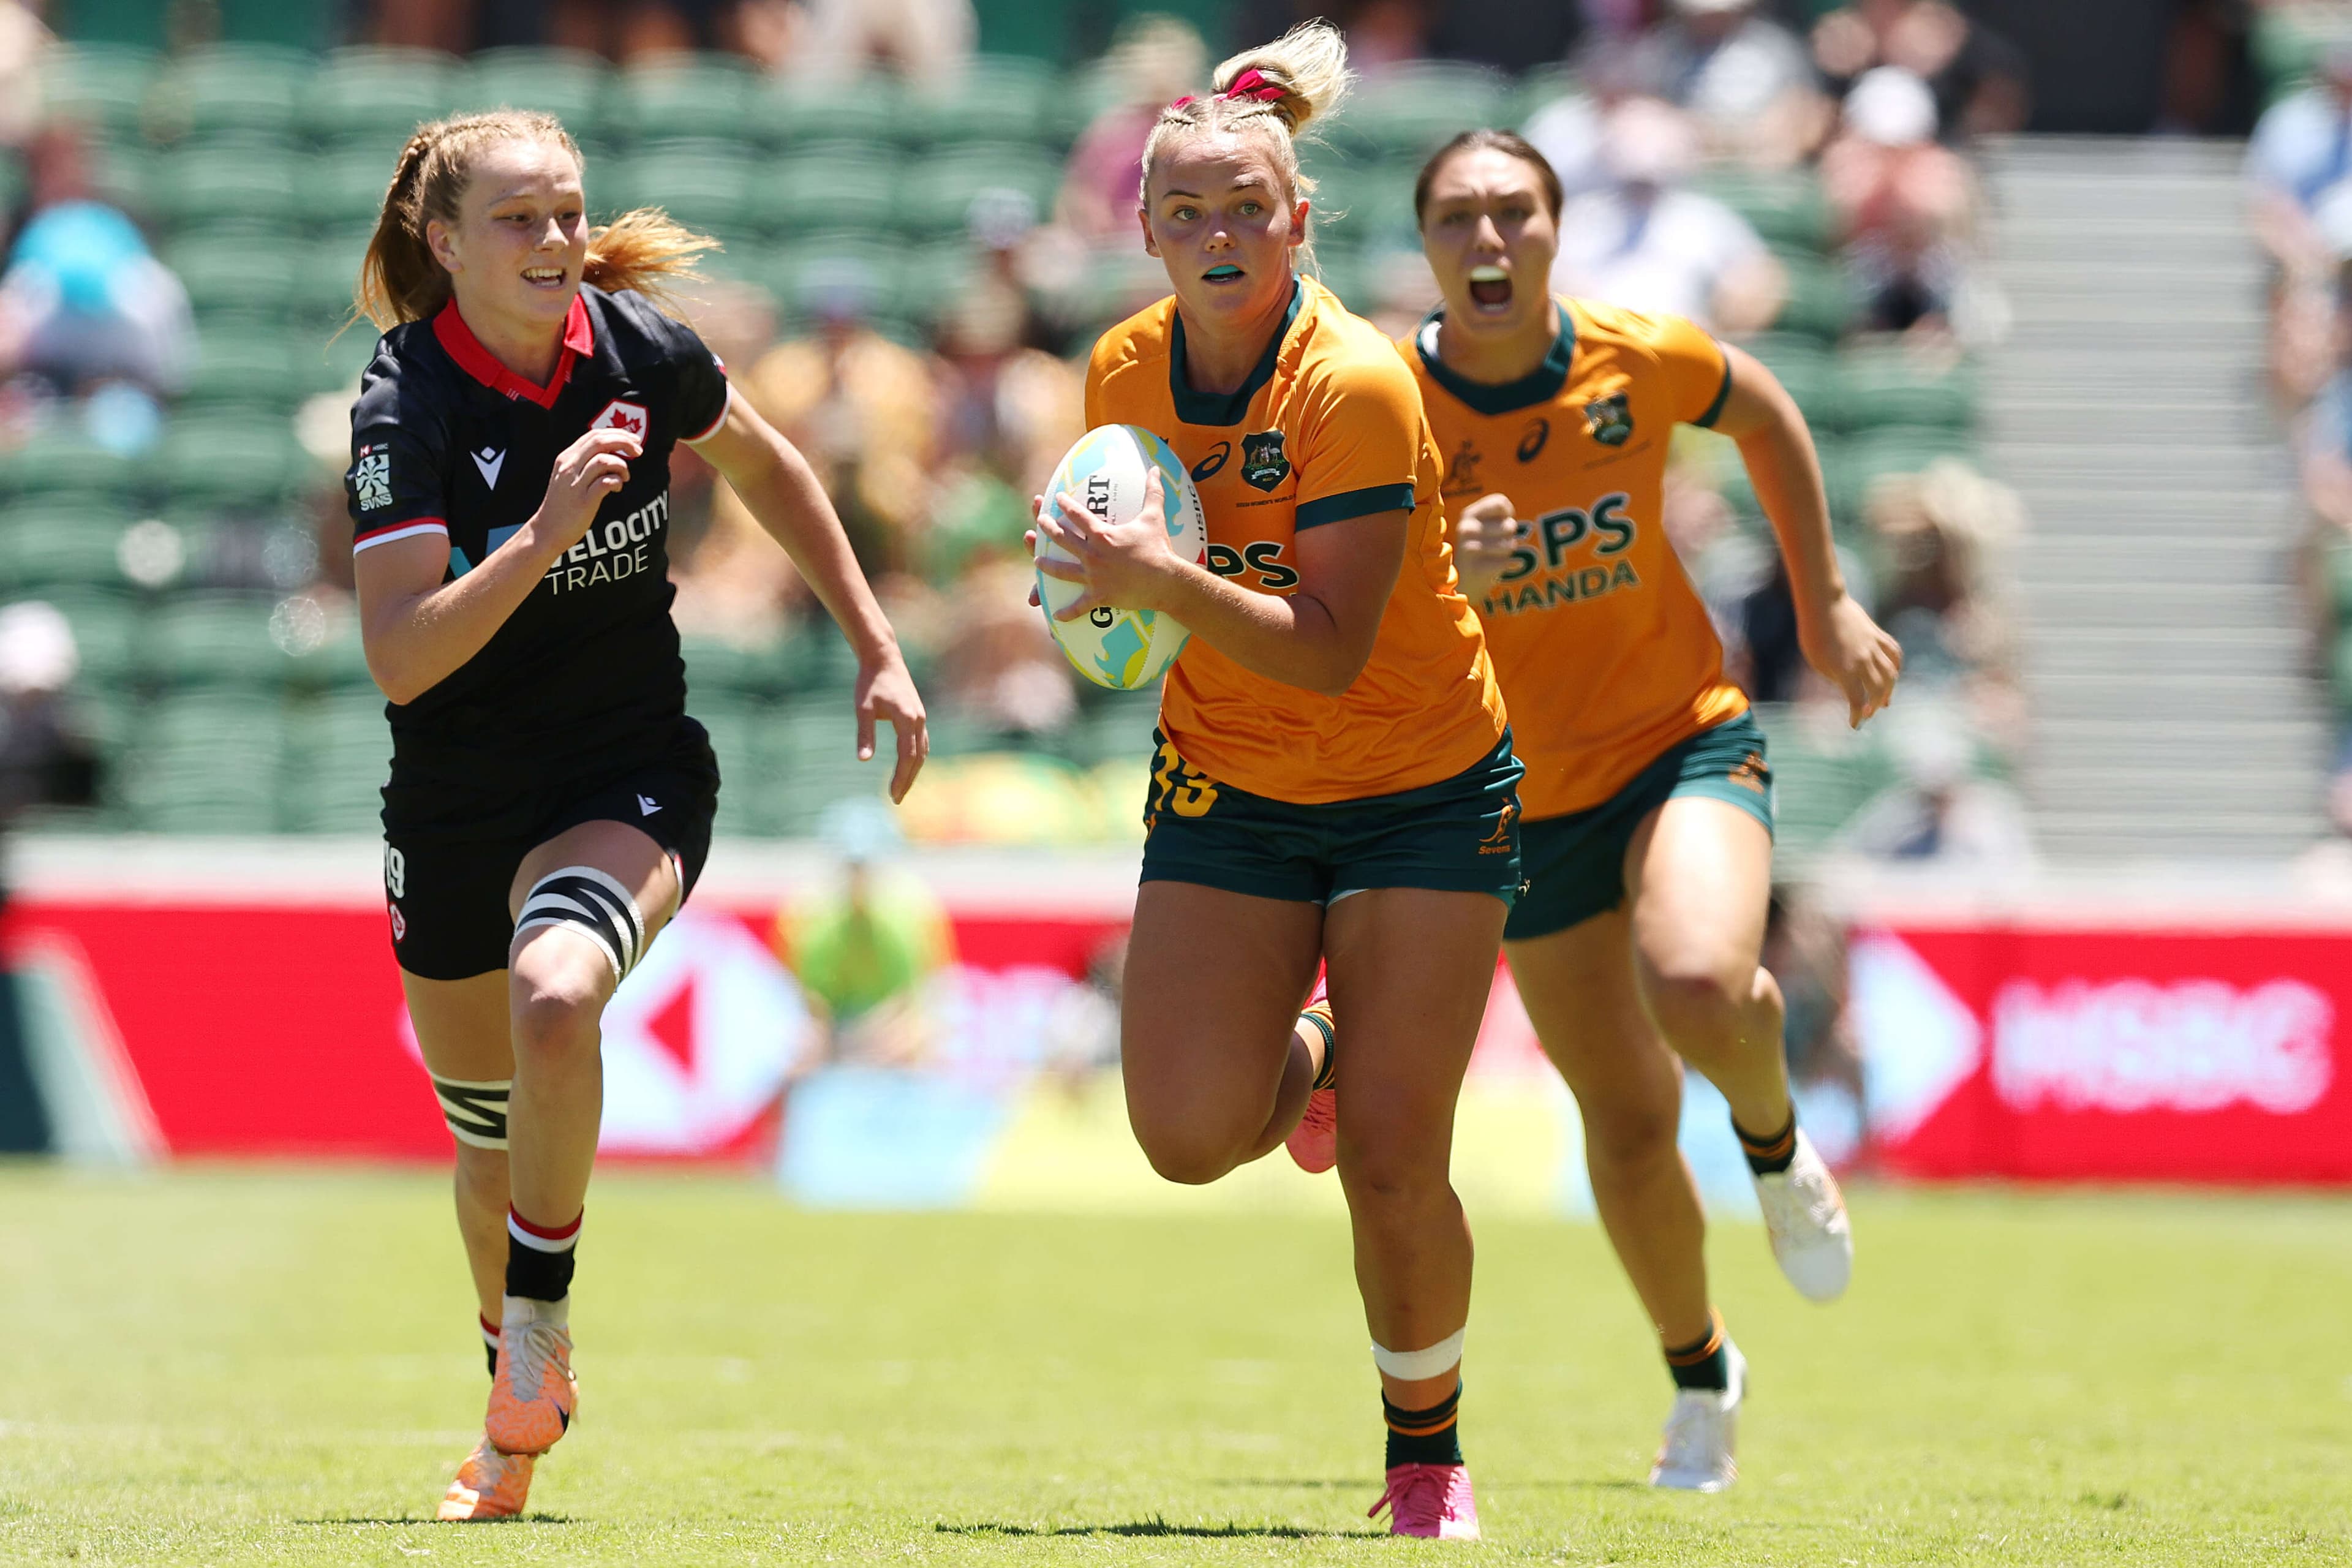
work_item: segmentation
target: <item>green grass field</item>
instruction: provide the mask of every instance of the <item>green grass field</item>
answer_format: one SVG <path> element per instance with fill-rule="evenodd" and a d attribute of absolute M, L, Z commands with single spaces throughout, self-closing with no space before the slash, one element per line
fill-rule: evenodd
<path fill-rule="evenodd" d="M 1379 1488 L 1378 1408 L 1341 1227 L 1319 1217 L 806 1215 L 751 1183 L 612 1173 L 593 1196 L 574 1317 L 584 1405 L 572 1436 L 541 1468 L 530 1521 L 474 1528 L 426 1522 L 478 1422 L 485 1383 L 440 1181 L 425 1175 L 247 1168 L 101 1176 L 0 1169 L 0 1561 L 96 1563 L 524 1563 L 1373 1562 L 1466 1550 L 1378 1537 L 1362 1516 Z M 1570 1563 L 2343 1563 L 2350 1556 L 2352 1203 L 2310 1198 L 1857 1193 L 1858 1283 L 1838 1308 L 1807 1307 L 1780 1282 L 1753 1226 L 1722 1226 L 1711 1242 L 1721 1302 L 1754 1370 L 1738 1488 L 1719 1499 L 1654 1494 L 1641 1484 L 1671 1390 L 1597 1228 L 1528 1222 L 1484 1224 L 1464 1429 L 1491 1552 Z"/>

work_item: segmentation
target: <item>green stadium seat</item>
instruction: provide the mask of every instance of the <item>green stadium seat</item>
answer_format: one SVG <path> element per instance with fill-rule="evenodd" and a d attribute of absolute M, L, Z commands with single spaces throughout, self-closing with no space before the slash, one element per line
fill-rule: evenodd
<path fill-rule="evenodd" d="M 1523 129 L 1534 116 L 1563 98 L 1590 96 L 1584 78 L 1572 66 L 1559 65 L 1529 70 L 1517 80 L 1507 123 Z"/>
<path fill-rule="evenodd" d="M 704 54 L 662 57 L 653 62 L 617 72 L 610 81 L 605 97 L 604 121 L 609 133 L 638 142 L 674 137 L 709 137 L 733 140 L 744 138 L 749 100 L 762 84 L 749 62 L 733 56 Z"/>
<path fill-rule="evenodd" d="M 1938 458 L 1972 457 L 1974 445 L 1965 433 L 1937 426 L 1887 426 L 1822 446 L 1822 465 L 1825 489 L 1834 522 L 1843 530 L 1859 526 L 1872 488 L 1883 478 L 1920 472 Z"/>
<path fill-rule="evenodd" d="M 1727 170 L 1702 177 L 1694 187 L 1727 205 L 1750 225 L 1769 246 L 1818 254 L 1829 248 L 1833 240 L 1834 217 L 1815 175 L 1804 171 L 1770 174 L 1750 170 Z"/>
<path fill-rule="evenodd" d="M 1835 361 L 1837 422 L 1844 430 L 1861 432 L 1895 425 L 1959 430 L 1973 428 L 1977 415 L 1977 384 L 1972 367 L 1929 358 L 1900 343 L 1848 350 Z"/>
<path fill-rule="evenodd" d="M 762 270 L 762 281 L 787 316 L 796 324 L 839 310 L 875 320 L 897 319 L 905 295 L 905 252 L 879 241 L 831 238 L 823 243 L 787 247 Z"/>
<path fill-rule="evenodd" d="M 278 826 L 277 802 L 286 748 L 286 711 L 279 701 L 231 692 L 192 694 L 156 701 L 147 709 L 123 770 L 122 795 L 134 825 L 152 832 L 271 832 Z"/>
<path fill-rule="evenodd" d="M 308 207 L 308 198 L 302 188 L 306 162 L 293 154 L 250 145 L 239 148 L 196 148 L 160 157 L 147 174 L 146 206 L 167 229 L 222 224 L 239 228 L 292 228 Z"/>
<path fill-rule="evenodd" d="M 1789 392 L 1811 424 L 1819 429 L 1837 430 L 1842 409 L 1836 405 L 1840 387 L 1834 358 L 1818 339 L 1795 333 L 1771 332 L 1759 335 L 1739 344 L 1762 363 Z"/>
<path fill-rule="evenodd" d="M 314 647 L 289 654 L 287 678 L 295 688 L 316 692 L 352 693 L 381 700 L 366 662 L 364 647 L 355 625 L 348 625 Z"/>
<path fill-rule="evenodd" d="M 1860 303 L 1853 280 L 1841 266 L 1816 257 L 1787 251 L 1778 253 L 1788 275 L 1790 297 L 1771 326 L 1776 331 L 1806 335 L 1832 342 L 1843 335 L 1855 321 Z"/>
<path fill-rule="evenodd" d="M 324 47 L 333 30 L 344 20 L 348 8 L 343 0 L 211 0 L 219 20 L 220 37 L 231 43 L 273 45 L 311 53 Z"/>
<path fill-rule="evenodd" d="M 311 160 L 303 174 L 306 221 L 324 228 L 372 228 L 381 213 L 400 150 L 400 145 L 354 142 Z"/>
<path fill-rule="evenodd" d="M 749 705 L 714 705 L 697 700 L 694 714 L 709 732 L 722 782 L 713 828 L 718 835 L 750 836 L 764 831 L 759 805 L 766 794 L 761 781 L 769 775 L 760 752 L 762 731 L 772 721 L 763 710 Z"/>
<path fill-rule="evenodd" d="M 371 835 L 380 829 L 381 787 L 388 773 L 393 743 L 381 699 L 350 689 L 297 703 L 289 712 L 287 762 L 276 813 L 283 831 Z"/>
<path fill-rule="evenodd" d="M 742 230 L 753 226 L 752 162 L 734 149 L 721 155 L 701 151 L 690 153 L 654 150 L 600 168 L 590 196 L 593 208 L 615 213 L 641 206 L 659 207 L 690 228 Z"/>
<path fill-rule="evenodd" d="M 763 231 L 803 237 L 830 232 L 877 237 L 895 229 L 899 209 L 900 166 L 880 157 L 825 155 L 789 158 L 759 173 L 750 189 L 751 220 Z"/>
<path fill-rule="evenodd" d="M 599 57 L 576 50 L 526 48 L 487 49 L 472 57 L 471 69 L 458 85 L 458 109 L 469 112 L 505 107 L 537 110 L 556 116 L 577 140 L 594 140 L 601 132 L 601 106 L 609 68 Z"/>
<path fill-rule="evenodd" d="M 809 84 L 789 80 L 765 87 L 746 99 L 745 130 L 752 137 L 794 149 L 803 144 L 848 140 L 884 148 L 904 145 L 920 133 L 908 109 L 907 96 L 895 81 L 886 77 L 870 75 L 829 83 Z"/>
<path fill-rule="evenodd" d="M 337 333 L 325 334 L 323 341 L 315 338 L 299 346 L 294 363 L 308 382 L 313 394 L 331 392 L 356 398 L 360 376 L 374 355 L 381 335 L 373 323 L 362 319 Z"/>
<path fill-rule="evenodd" d="M 11 451 L 0 465 L 0 497 L 35 497 L 56 491 L 126 492 L 132 487 L 137 476 L 132 460 L 93 445 L 76 429 L 50 426 Z"/>
<path fill-rule="evenodd" d="M 164 141 L 203 140 L 228 133 L 247 133 L 288 141 L 297 133 L 299 105 L 305 81 L 316 66 L 311 57 L 300 51 L 264 45 L 229 44 L 197 49 L 179 58 L 156 83 L 150 99 L 151 126 Z"/>
<path fill-rule="evenodd" d="M 309 334 L 253 330 L 209 331 L 201 337 L 192 378 L 180 402 L 184 409 L 257 407 L 287 414 L 313 389 L 299 361 L 302 348 L 313 346 Z"/>
<path fill-rule="evenodd" d="M 897 215 L 899 229 L 919 238 L 940 238 L 964 233 L 976 204 L 1007 192 L 1028 203 L 1034 220 L 1050 216 L 1063 174 L 1057 162 L 1028 148 L 993 143 L 988 147 L 961 147 L 919 161 L 907 174 L 899 189 Z"/>
<path fill-rule="evenodd" d="M 197 595 L 167 601 L 152 616 L 144 646 L 149 679 L 163 687 L 277 693 L 286 683 L 289 659 L 271 636 L 269 603 L 243 596 Z"/>
<path fill-rule="evenodd" d="M 213 310 L 265 313 L 283 308 L 293 289 L 298 271 L 298 258 L 291 245 L 258 243 L 253 235 L 203 235 L 181 239 L 165 247 L 161 258 L 180 279 L 199 318 Z"/>
<path fill-rule="evenodd" d="M 312 342 L 316 343 L 350 314 L 362 255 L 336 244 L 320 244 L 292 248 L 293 275 L 283 303 L 293 317 L 308 324 Z"/>
<path fill-rule="evenodd" d="M 80 662 L 79 683 L 83 689 L 93 691 L 129 689 L 142 669 L 139 647 L 142 620 L 137 600 L 116 589 L 87 585 L 79 587 L 55 587 L 34 595 L 56 607 L 72 626 Z"/>
<path fill-rule="evenodd" d="M 41 78 L 44 104 L 48 113 L 89 126 L 102 139 L 127 142 L 142 137 L 146 100 L 160 72 L 163 56 L 152 49 L 131 46 L 82 43 L 68 49 L 59 49 L 49 58 Z"/>
<path fill-rule="evenodd" d="M 21 597 L 60 586 L 115 589 L 127 585 L 120 561 L 121 542 L 130 523 L 119 514 L 95 514 L 43 507 L 12 509 L 0 516 L 0 595 Z"/>
<path fill-rule="evenodd" d="M 270 506 L 310 477 L 309 463 L 285 417 L 254 413 L 243 415 L 213 414 L 174 419 L 145 465 L 147 479 L 155 492 L 186 503 L 234 508 Z"/>
<path fill-rule="evenodd" d="M 1476 67 L 1438 61 L 1423 61 L 1395 67 L 1369 78 L 1360 85 L 1353 101 L 1343 105 L 1331 139 L 1344 148 L 1360 149 L 1375 156 L 1418 162 L 1460 131 L 1508 122 L 1510 100 L 1507 81 L 1496 74 Z"/>
<path fill-rule="evenodd" d="M 763 647 L 748 647 L 714 638 L 688 637 L 681 640 L 691 710 L 699 717 L 706 703 L 721 704 L 762 700 L 778 695 L 789 686 L 793 672 L 789 660 L 795 648 L 788 640 Z"/>
<path fill-rule="evenodd" d="M 354 47 L 333 51 L 313 70 L 301 93 L 299 122 L 307 133 L 320 142 L 373 154 L 383 175 L 378 181 L 379 195 L 402 147 L 419 124 L 446 114 L 457 102 L 464 63 L 452 57 L 423 49 Z"/>
<path fill-rule="evenodd" d="M 1065 88 L 1055 71 L 1044 62 L 1021 57 L 982 55 L 973 58 L 955 82 L 910 91 L 905 96 L 906 138 L 944 148 L 984 135 L 987 139 L 1044 144 L 1063 140 L 1060 101 Z"/>

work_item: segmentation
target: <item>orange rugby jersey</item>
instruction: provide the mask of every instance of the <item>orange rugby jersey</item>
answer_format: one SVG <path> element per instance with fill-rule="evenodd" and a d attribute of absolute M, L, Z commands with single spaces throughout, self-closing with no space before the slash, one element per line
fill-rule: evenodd
<path fill-rule="evenodd" d="M 1183 329 L 1171 297 L 1108 331 L 1093 350 L 1086 390 L 1087 425 L 1136 424 L 1165 438 L 1192 474 L 1204 510 L 1212 570 L 1252 591 L 1287 595 L 1299 585 L 1295 537 L 1303 530 L 1410 508 L 1407 551 L 1368 665 L 1343 696 L 1332 699 L 1256 675 L 1195 636 L 1164 678 L 1160 726 L 1186 762 L 1213 778 L 1283 802 L 1322 805 L 1417 788 L 1459 773 L 1493 749 L 1504 730 L 1503 708 L 1475 613 L 1458 593 L 1439 494 L 1440 468 L 1417 388 L 1384 337 L 1312 279 L 1299 279 L 1284 327 L 1242 389 L 1229 395 L 1197 393 L 1185 384 Z"/>
<path fill-rule="evenodd" d="M 1444 498 L 1454 509 L 1499 491 L 1530 531 L 1503 576 L 1478 605 L 1526 773 L 1519 793 L 1528 818 L 1554 816 L 1601 805 L 1666 749 L 1746 710 L 1745 694 L 1724 679 L 1721 644 L 1661 524 L 1663 483 L 1673 427 L 1679 422 L 1711 426 L 1729 392 L 1729 369 L 1718 343 L 1682 318 L 1644 315 L 1585 300 L 1560 300 L 1560 333 L 1544 364 L 1522 381 L 1498 386 L 1467 381 L 1438 362 L 1436 313 L 1398 345 L 1420 383 L 1444 462 Z"/>

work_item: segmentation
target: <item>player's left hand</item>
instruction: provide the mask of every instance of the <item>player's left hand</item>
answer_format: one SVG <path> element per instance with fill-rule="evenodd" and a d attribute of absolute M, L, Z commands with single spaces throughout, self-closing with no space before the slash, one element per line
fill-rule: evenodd
<path fill-rule="evenodd" d="M 1811 668 L 1841 689 L 1849 702 L 1850 725 L 1855 728 L 1888 705 L 1904 661 L 1900 646 L 1850 595 L 1841 593 L 1821 616 L 1800 619 L 1800 646 Z"/>
<path fill-rule="evenodd" d="M 894 731 L 898 753 L 888 794 L 893 804 L 903 802 L 929 752 L 925 707 L 901 656 L 893 648 L 885 658 L 861 662 L 855 689 L 856 721 L 856 754 L 859 761 L 869 760 L 875 753 L 877 721 L 889 722 Z"/>
<path fill-rule="evenodd" d="M 1035 563 L 1043 574 L 1086 585 L 1086 592 L 1058 613 L 1056 619 L 1071 622 L 1103 605 L 1125 609 L 1160 609 L 1162 586 L 1182 564 L 1169 546 L 1165 519 L 1165 493 L 1156 471 L 1146 475 L 1144 504 L 1129 521 L 1113 523 L 1096 519 L 1068 493 L 1036 500 L 1036 528 L 1024 536 L 1034 552 L 1036 536 L 1043 533 L 1076 559 L 1072 563 L 1041 557 Z"/>

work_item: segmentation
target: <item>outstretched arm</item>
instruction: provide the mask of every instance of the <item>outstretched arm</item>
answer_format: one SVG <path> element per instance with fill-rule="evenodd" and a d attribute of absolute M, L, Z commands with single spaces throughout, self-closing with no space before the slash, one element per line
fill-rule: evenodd
<path fill-rule="evenodd" d="M 1793 400 L 1769 370 L 1746 352 L 1727 344 L 1724 348 L 1731 385 L 1715 427 L 1736 440 L 1763 512 L 1771 523 L 1788 568 L 1801 647 L 1810 666 L 1844 692 L 1854 727 L 1887 705 L 1903 663 L 1900 647 L 1849 595 L 1836 557 L 1820 468 L 1811 435 Z"/>
<path fill-rule="evenodd" d="M 692 446 L 727 479 L 759 523 L 783 546 L 817 597 L 840 626 L 857 657 L 857 755 L 862 761 L 873 755 L 877 720 L 892 724 L 898 753 L 890 791 L 893 801 L 902 800 L 928 755 L 926 713 L 893 631 L 873 595 L 828 497 L 803 456 L 741 396 L 733 396 L 718 428 Z"/>

